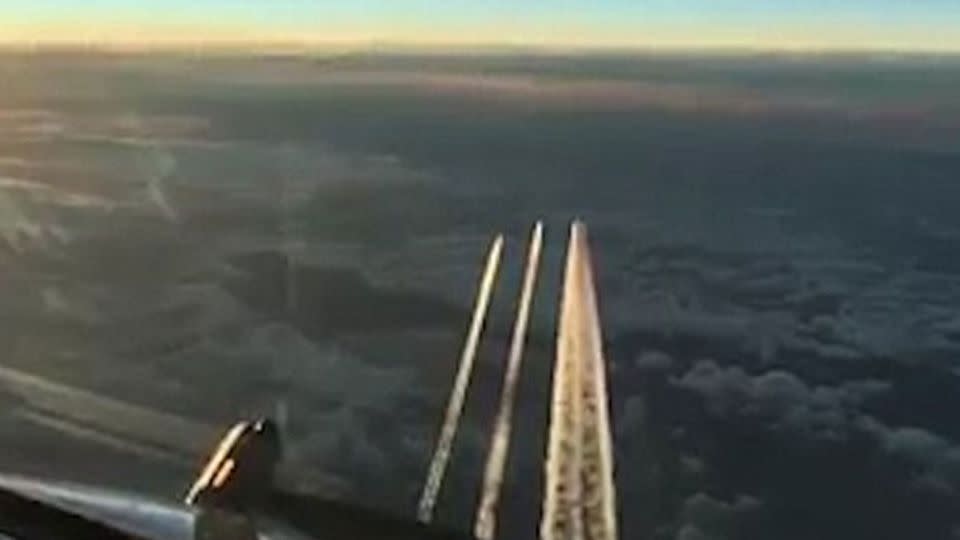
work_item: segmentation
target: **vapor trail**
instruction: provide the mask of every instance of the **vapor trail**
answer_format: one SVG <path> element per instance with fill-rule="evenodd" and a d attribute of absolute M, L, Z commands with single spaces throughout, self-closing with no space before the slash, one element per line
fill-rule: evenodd
<path fill-rule="evenodd" d="M 495 422 L 484 476 L 481 499 L 477 513 L 474 532 L 478 540 L 492 540 L 496 530 L 496 515 L 510 442 L 512 415 L 529 317 L 539 264 L 542 243 L 543 227 L 541 222 L 537 222 L 531 237 L 519 304 L 512 336 L 500 405 Z"/>
<path fill-rule="evenodd" d="M 490 248 L 480 286 L 467 338 L 460 359 L 460 363 L 446 411 L 445 418 L 435 452 L 431 461 L 427 479 L 419 502 L 418 517 L 423 523 L 429 523 L 432 519 L 437 496 L 440 489 L 449 459 L 452 445 L 462 411 L 479 340 L 482 331 L 499 266 L 503 245 L 503 235 L 498 235 Z"/>
<path fill-rule="evenodd" d="M 598 309 L 585 226 L 579 222 L 572 224 L 567 256 L 558 334 L 546 472 L 546 487 L 540 533 L 542 540 L 617 540 L 615 489 L 613 481 L 612 443 L 608 412 L 609 403 Z"/>

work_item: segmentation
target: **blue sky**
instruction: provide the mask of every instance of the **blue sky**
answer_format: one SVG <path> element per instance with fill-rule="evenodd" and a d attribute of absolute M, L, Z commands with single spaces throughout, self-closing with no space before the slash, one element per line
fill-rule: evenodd
<path fill-rule="evenodd" d="M 419 43 L 485 43 L 566 45 L 660 45 L 846 48 L 943 49 L 960 50 L 960 0 L 488 0 L 450 1 L 422 0 L 82 0 L 6 0 L 3 7 L 4 25 L 0 26 L 0 39 L 67 39 L 83 37 L 101 40 L 170 40 L 251 38 L 268 40 L 345 41 L 389 41 Z"/>

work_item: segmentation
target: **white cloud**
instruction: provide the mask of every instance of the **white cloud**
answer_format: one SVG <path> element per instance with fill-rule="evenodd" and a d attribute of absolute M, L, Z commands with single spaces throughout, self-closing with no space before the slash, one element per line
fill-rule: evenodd
<path fill-rule="evenodd" d="M 960 299 L 960 280 L 950 276 L 936 276 L 873 261 L 828 238 L 795 238 L 785 246 L 758 244 L 753 252 L 734 242 L 724 243 L 709 235 L 721 235 L 724 230 L 702 231 L 702 239 L 683 227 L 694 238 L 679 238 L 665 222 L 659 244 L 612 265 L 628 293 L 605 299 L 605 305 L 627 329 L 677 336 L 688 336 L 717 343 L 724 352 L 738 352 L 745 363 L 782 361 L 785 353 L 818 361 L 864 361 L 877 356 L 911 362 L 928 355 L 960 350 L 956 334 L 956 306 Z M 640 245 L 652 241 L 642 237 L 633 241 Z M 751 241 L 762 242 L 751 234 Z"/>
<path fill-rule="evenodd" d="M 15 252 L 22 252 L 30 248 L 49 250 L 55 249 L 67 243 L 72 237 L 72 228 L 68 219 L 80 214 L 106 216 L 118 206 L 114 202 L 97 196 L 57 189 L 48 185 L 23 179 L 0 176 L 0 240 Z"/>
<path fill-rule="evenodd" d="M 156 114 L 144 115 L 133 113 L 121 114 L 77 113 L 68 114 L 59 111 L 26 109 L 0 110 L 0 138 L 25 142 L 46 142 L 58 140 L 94 141 L 133 145 L 150 144 L 161 141 L 170 142 L 199 140 L 209 132 L 209 122 L 199 117 L 184 115 L 168 115 Z"/>

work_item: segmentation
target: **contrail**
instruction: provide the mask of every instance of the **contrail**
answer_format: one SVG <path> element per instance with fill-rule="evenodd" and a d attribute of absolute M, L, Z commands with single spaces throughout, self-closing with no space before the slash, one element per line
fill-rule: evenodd
<path fill-rule="evenodd" d="M 512 336 L 499 410 L 496 418 L 484 476 L 481 499 L 478 509 L 474 532 L 478 540 L 492 540 L 496 530 L 496 515 L 509 447 L 511 433 L 512 415 L 533 294 L 538 272 L 543 233 L 542 222 L 537 222 L 532 234 L 518 309 Z"/>
<path fill-rule="evenodd" d="M 558 335 L 546 472 L 546 486 L 540 532 L 542 540 L 613 540 L 617 538 L 615 490 L 613 480 L 612 444 L 608 413 L 609 402 L 606 387 L 606 378 L 599 317 L 585 226 L 578 221 L 572 225 L 567 257 Z"/>
<path fill-rule="evenodd" d="M 468 335 L 462 353 L 458 370 L 446 411 L 445 418 L 435 452 L 431 461 L 427 479 L 419 502 L 418 513 L 419 520 L 428 524 L 432 519 L 438 493 L 440 489 L 449 459 L 452 445 L 461 415 L 479 340 L 486 316 L 495 280 L 497 276 L 503 245 L 503 235 L 498 235 L 490 248 L 480 286 Z"/>

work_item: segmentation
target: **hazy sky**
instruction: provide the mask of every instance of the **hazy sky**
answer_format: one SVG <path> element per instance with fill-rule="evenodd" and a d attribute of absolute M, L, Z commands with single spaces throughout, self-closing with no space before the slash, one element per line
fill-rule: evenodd
<path fill-rule="evenodd" d="M 330 43 L 479 44 L 584 46 L 807 48 L 858 48 L 945 50 L 960 51 L 960 0 L 471 0 L 467 1 L 405 0 L 1 0 L 0 5 L 0 41 L 82 41 L 136 43 L 171 43 L 200 41 L 302 41 L 319 44 Z"/>

